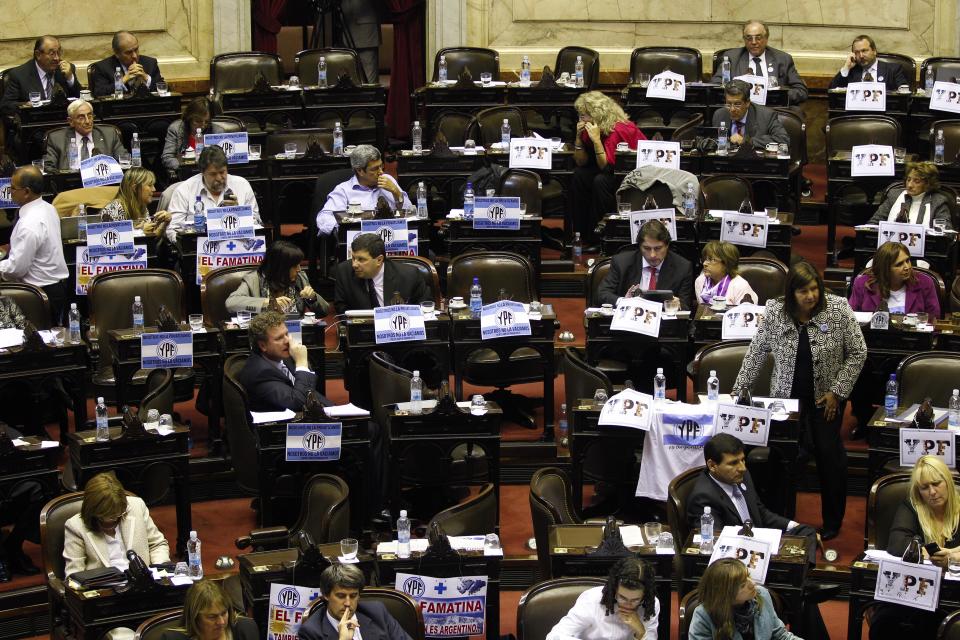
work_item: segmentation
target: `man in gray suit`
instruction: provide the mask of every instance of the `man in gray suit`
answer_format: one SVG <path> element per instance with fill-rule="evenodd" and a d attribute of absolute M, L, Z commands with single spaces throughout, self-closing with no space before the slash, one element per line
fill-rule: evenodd
<path fill-rule="evenodd" d="M 370 0 L 343 0 L 341 5 L 343 13 L 345 29 L 349 29 L 353 41 L 352 45 L 356 51 L 367 83 L 379 84 L 379 47 L 381 43 L 380 18 L 377 9 L 377 2 Z M 345 46 L 351 46 L 344 35 L 341 39 Z"/>
<path fill-rule="evenodd" d="M 722 123 L 726 128 L 731 144 L 740 145 L 747 144 L 760 149 L 770 142 L 789 143 L 789 136 L 780 121 L 775 111 L 764 106 L 752 104 L 750 100 L 750 86 L 742 80 L 733 80 L 724 86 L 725 107 L 717 110 L 713 116 L 713 127 L 720 127 Z"/>
<path fill-rule="evenodd" d="M 118 159 L 120 154 L 126 151 L 116 130 L 112 127 L 103 127 L 95 126 L 92 105 L 83 99 L 79 99 L 72 102 L 67 108 L 68 128 L 51 131 L 47 137 L 44 158 L 44 171 L 70 171 L 69 148 L 70 144 L 78 149 L 78 162 L 99 154 L 106 154 Z"/>
<path fill-rule="evenodd" d="M 770 76 L 771 69 L 781 88 L 788 90 L 789 105 L 798 105 L 808 98 L 808 89 L 797 72 L 792 56 L 785 52 L 767 46 L 769 31 L 761 21 L 751 20 L 743 26 L 743 38 L 745 46 L 724 51 L 719 60 L 711 82 L 722 83 L 722 62 L 724 54 L 731 61 L 731 78 L 746 74 L 766 76 Z"/>

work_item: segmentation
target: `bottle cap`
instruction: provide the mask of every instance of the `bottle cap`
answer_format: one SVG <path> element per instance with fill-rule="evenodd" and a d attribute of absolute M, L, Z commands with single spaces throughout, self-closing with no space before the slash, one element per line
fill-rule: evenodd
<path fill-rule="evenodd" d="M 403 518 L 407 517 L 407 509 L 406 511 L 405 509 L 400 511 L 400 517 Z"/>
<path fill-rule="evenodd" d="M 102 397 L 98 397 L 97 399 L 97 403 L 100 404 L 104 404 L 104 398 Z"/>
<path fill-rule="evenodd" d="M 415 377 L 419 377 L 420 375 L 420 371 L 418 370 L 414 370 L 413 372 L 413 376 Z"/>
<path fill-rule="evenodd" d="M 414 122 L 414 126 L 420 126 L 420 124 L 419 120 L 415 121 Z"/>
<path fill-rule="evenodd" d="M 71 303 L 71 309 L 75 310 L 77 307 L 76 303 Z"/>
<path fill-rule="evenodd" d="M 190 533 L 190 539 L 197 539 L 197 533 L 195 530 L 191 530 Z"/>
<path fill-rule="evenodd" d="M 704 507 L 704 514 L 711 514 L 711 508 L 709 505 Z"/>
<path fill-rule="evenodd" d="M 136 296 L 135 297 L 135 302 L 140 302 L 141 300 L 140 296 L 138 295 Z"/>
<path fill-rule="evenodd" d="M 716 375 L 716 371 L 714 370 L 710 370 L 710 375 L 711 377 L 715 377 Z"/>
<path fill-rule="evenodd" d="M 662 367 L 658 367 L 657 370 L 657 374 L 661 374 L 663 373 L 663 369 Z"/>

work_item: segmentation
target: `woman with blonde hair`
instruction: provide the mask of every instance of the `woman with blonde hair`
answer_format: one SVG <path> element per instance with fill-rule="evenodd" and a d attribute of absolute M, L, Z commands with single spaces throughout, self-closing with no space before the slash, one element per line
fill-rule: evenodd
<path fill-rule="evenodd" d="M 259 636 L 259 630 L 254 620 L 238 616 L 229 599 L 219 582 L 210 580 L 200 580 L 190 587 L 184 600 L 182 627 L 164 631 L 160 640 L 256 640 Z"/>
<path fill-rule="evenodd" d="M 737 305 L 743 302 L 759 303 L 759 298 L 749 283 L 738 272 L 740 254 L 735 244 L 719 240 L 711 240 L 702 249 L 702 274 L 697 277 L 694 285 L 697 303 L 709 305 L 715 296 L 725 297 L 728 304 Z"/>
<path fill-rule="evenodd" d="M 165 211 L 158 212 L 151 218 L 148 208 L 155 191 L 155 178 L 154 173 L 141 167 L 134 167 L 126 171 L 120 185 L 117 197 L 103 208 L 101 213 L 107 215 L 114 220 L 132 220 L 135 227 L 142 227 L 145 235 L 150 235 L 162 236 L 172 218 L 171 214 Z"/>

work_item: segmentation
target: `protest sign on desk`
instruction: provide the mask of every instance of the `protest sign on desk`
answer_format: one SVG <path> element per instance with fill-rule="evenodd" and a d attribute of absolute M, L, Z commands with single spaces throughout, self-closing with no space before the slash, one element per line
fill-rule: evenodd
<path fill-rule="evenodd" d="M 386 252 L 406 254 L 409 248 L 408 224 L 406 218 L 388 218 L 382 219 L 362 220 L 360 224 L 360 233 L 374 233 L 379 234 L 384 243 Z"/>
<path fill-rule="evenodd" d="M 900 462 L 901 467 L 913 467 L 920 457 L 928 455 L 938 458 L 950 469 L 956 468 L 956 432 L 944 429 L 925 429 L 903 428 L 898 431 Z"/>
<path fill-rule="evenodd" d="M 637 142 L 637 168 L 650 165 L 670 168 L 680 170 L 680 163 L 681 151 L 679 142 L 674 141 L 641 140 Z"/>
<path fill-rule="evenodd" d="M 763 248 L 767 247 L 767 239 L 770 221 L 769 217 L 747 213 L 729 213 L 724 213 L 720 226 L 720 240 L 743 246 L 758 247 Z"/>
<path fill-rule="evenodd" d="M 248 147 L 248 132 L 236 132 L 232 133 L 204 134 L 204 146 L 216 145 L 221 147 L 227 157 L 228 164 L 244 164 L 249 162 Z"/>
<path fill-rule="evenodd" d="M 734 404 L 718 403 L 714 424 L 717 433 L 727 433 L 736 437 L 746 445 L 766 446 L 769 436 L 770 408 Z"/>
<path fill-rule="evenodd" d="M 886 84 L 882 82 L 848 82 L 845 99 L 845 110 L 850 111 L 875 111 L 882 112 L 886 111 Z"/>
<path fill-rule="evenodd" d="M 289 462 L 294 461 L 332 461 L 339 460 L 341 455 L 342 429 L 342 423 L 288 423 L 287 428 L 285 447 L 285 460 Z"/>
<path fill-rule="evenodd" d="M 85 296 L 91 279 L 97 274 L 118 271 L 143 270 L 148 268 L 146 246 L 137 246 L 131 254 L 116 254 L 101 256 L 92 256 L 87 247 L 77 246 L 75 262 L 76 266 L 75 289 L 76 296 Z"/>
<path fill-rule="evenodd" d="M 721 340 L 752 339 L 763 322 L 766 306 L 743 303 L 725 311 L 723 315 Z"/>
<path fill-rule="evenodd" d="M 217 268 L 238 265 L 258 265 L 263 261 L 265 250 L 265 237 L 261 236 L 256 237 L 225 240 L 213 240 L 203 237 L 197 237 L 197 269 L 196 284 L 201 285 L 207 273 Z"/>
<path fill-rule="evenodd" d="M 748 571 L 750 578 L 757 584 L 764 584 L 771 559 L 775 552 L 769 542 L 758 537 L 751 537 L 721 534 L 715 543 L 714 549 L 709 562 L 711 564 L 722 558 L 735 558 L 744 564 Z"/>
<path fill-rule="evenodd" d="M 638 297 L 632 298 L 620 298 L 617 303 L 610 329 L 616 331 L 626 331 L 654 337 L 659 336 L 660 323 L 663 311 L 663 304 Z"/>
<path fill-rule="evenodd" d="M 910 255 L 914 257 L 923 257 L 925 252 L 925 244 L 926 226 L 921 224 L 903 223 L 884 221 L 880 221 L 878 227 L 878 235 L 877 244 L 878 248 L 887 242 L 898 242 L 906 246 Z"/>
<path fill-rule="evenodd" d="M 418 231 L 414 228 L 410 228 L 407 233 L 408 244 L 404 250 L 394 251 L 386 250 L 386 256 L 395 256 L 418 255 Z M 352 243 L 354 238 L 363 232 L 356 229 L 348 229 L 346 232 L 346 260 L 352 260 Z"/>
<path fill-rule="evenodd" d="M 879 145 L 869 144 L 867 145 L 856 145 L 851 148 L 851 177 L 879 176 L 895 176 L 895 159 L 892 145 Z"/>
<path fill-rule="evenodd" d="M 960 113 L 960 84 L 949 82 L 935 81 L 930 97 L 929 108 L 933 110 L 945 111 L 955 113 Z"/>
<path fill-rule="evenodd" d="M 176 331 L 172 332 L 154 332 L 141 334 L 141 368 L 145 369 L 166 368 L 189 368 L 193 366 L 193 333 L 189 331 Z"/>
<path fill-rule="evenodd" d="M 403 592 L 415 600 L 423 616 L 425 636 L 436 638 L 485 635 L 485 620 L 487 587 L 489 580 L 487 576 L 462 576 L 441 578 L 397 572 L 394 588 Z"/>
<path fill-rule="evenodd" d="M 374 308 L 374 317 L 375 339 L 376 344 L 385 344 L 398 342 L 426 340 L 424 318 L 420 306 L 401 304 Z M 385 298 L 393 293 L 384 292 Z"/>
<path fill-rule="evenodd" d="M 312 602 L 320 596 L 320 590 L 312 587 L 305 587 L 275 583 L 270 583 L 269 611 L 266 635 L 267 640 L 291 640 L 296 638 L 303 619 Z"/>
<path fill-rule="evenodd" d="M 250 237 L 254 236 L 254 217 L 251 205 L 238 205 L 223 207 L 212 207 L 207 210 L 207 231 L 209 240 L 225 240 Z"/>
<path fill-rule="evenodd" d="M 548 170 L 552 168 L 552 144 L 550 139 L 530 137 L 532 138 L 511 138 L 509 150 L 509 168 L 543 169 Z"/>
<path fill-rule="evenodd" d="M 12 183 L 12 178 L 6 177 L 8 178 L 0 178 L 0 209 L 9 208 L 18 208 L 19 206 L 12 199 L 12 191 L 11 187 Z"/>
<path fill-rule="evenodd" d="M 474 215 L 472 221 L 473 229 L 500 230 L 519 230 L 521 217 L 520 202 L 520 197 L 496 197 L 480 196 L 475 199 Z"/>
<path fill-rule="evenodd" d="M 522 303 L 508 300 L 503 300 L 482 306 L 480 318 L 481 340 L 485 340 L 501 338 L 532 335 L 529 315 Z"/>
<path fill-rule="evenodd" d="M 104 222 L 90 223 L 86 226 L 87 240 L 87 247 L 91 256 L 102 256 L 119 253 L 132 253 L 134 249 L 134 235 L 133 224 L 131 220 L 120 220 Z"/>
<path fill-rule="evenodd" d="M 766 76 L 761 76 L 746 74 L 733 78 L 742 81 L 750 85 L 750 102 L 754 104 L 766 105 L 768 89 L 768 81 Z"/>
<path fill-rule="evenodd" d="M 685 101 L 685 87 L 686 83 L 684 75 L 669 71 L 664 71 L 652 77 L 647 89 L 646 94 L 646 98 L 657 98 L 681 101 Z"/>
<path fill-rule="evenodd" d="M 607 400 L 602 408 L 598 421 L 598 426 L 621 426 L 643 430 L 648 430 L 653 411 L 654 401 L 651 395 L 627 388 L 611 397 Z"/>
<path fill-rule="evenodd" d="M 630 228 L 630 236 L 632 245 L 638 243 L 638 233 L 643 224 L 651 220 L 658 220 L 667 228 L 672 242 L 677 239 L 676 222 L 676 210 L 672 208 L 667 209 L 651 209 L 629 212 Z"/>
<path fill-rule="evenodd" d="M 81 183 L 84 188 L 117 184 L 122 181 L 123 173 L 121 166 L 116 159 L 107 155 L 99 154 L 84 160 L 80 164 Z"/>
<path fill-rule="evenodd" d="M 894 559 L 882 558 L 879 563 L 874 599 L 929 611 L 936 611 L 939 602 L 942 568 L 933 565 L 909 563 Z"/>

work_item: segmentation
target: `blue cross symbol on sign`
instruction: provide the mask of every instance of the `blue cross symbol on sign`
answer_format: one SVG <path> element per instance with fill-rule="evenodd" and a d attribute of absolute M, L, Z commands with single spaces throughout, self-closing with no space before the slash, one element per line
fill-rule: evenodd
<path fill-rule="evenodd" d="M 236 247 L 237 245 L 233 242 L 231 241 L 226 245 L 229 250 L 233 251 Z"/>
<path fill-rule="evenodd" d="M 447 587 L 442 583 L 438 583 L 434 588 L 440 596 L 441 595 L 447 590 Z"/>

